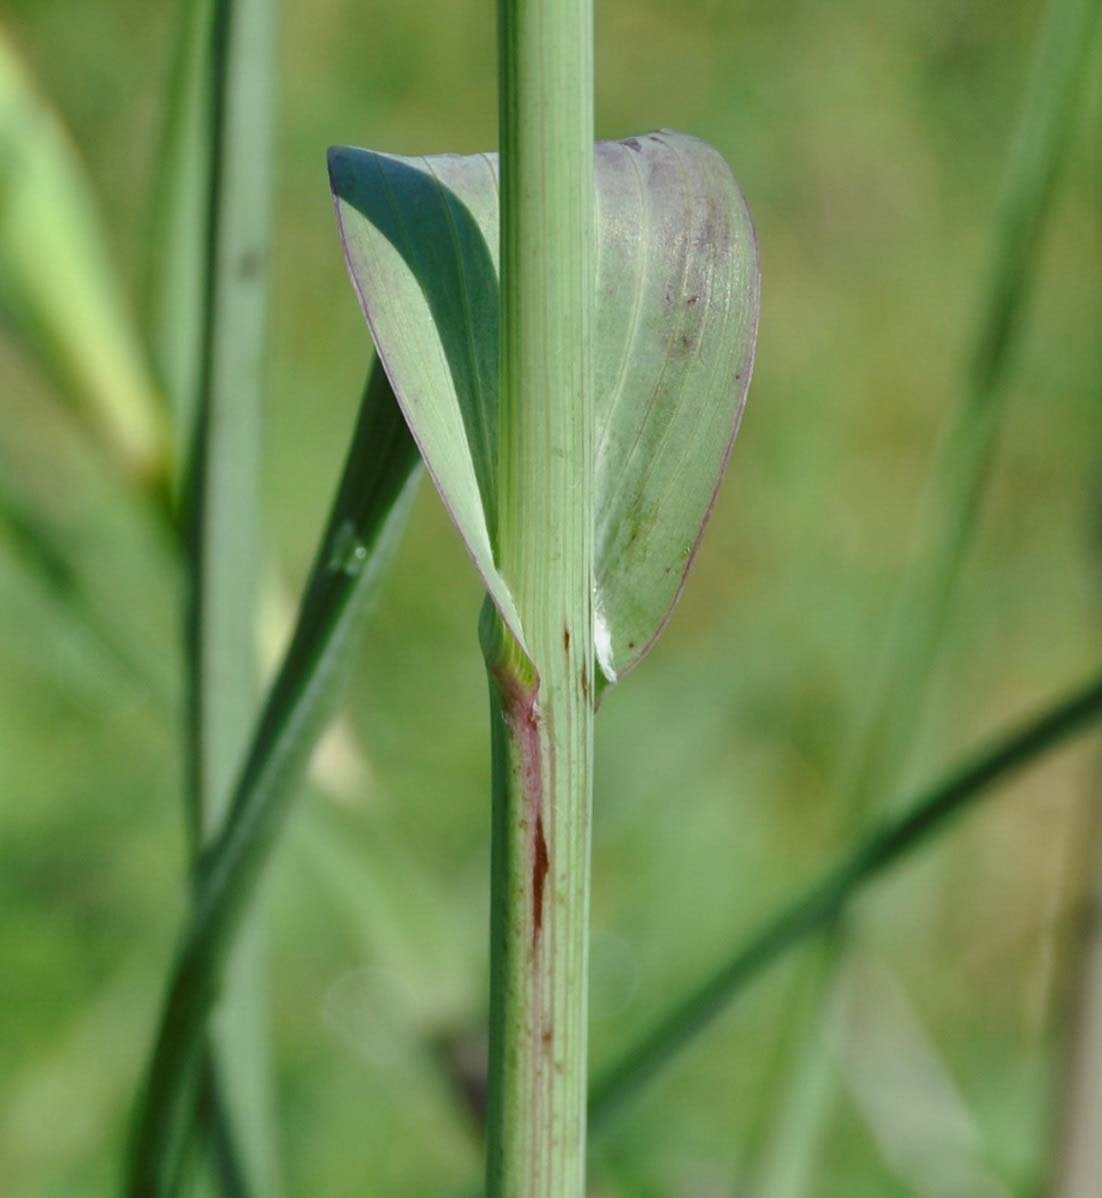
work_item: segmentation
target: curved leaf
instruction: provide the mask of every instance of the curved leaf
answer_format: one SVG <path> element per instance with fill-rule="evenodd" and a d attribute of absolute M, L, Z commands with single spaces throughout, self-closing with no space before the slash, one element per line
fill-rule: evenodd
<path fill-rule="evenodd" d="M 756 335 L 760 281 L 756 241 L 748 209 L 728 166 L 714 149 L 687 135 L 664 131 L 596 147 L 598 245 L 595 365 L 596 383 L 595 642 L 602 673 L 610 683 L 639 661 L 660 633 L 676 601 L 727 463 L 748 387 Z M 498 334 L 498 220 L 496 156 L 405 158 L 340 147 L 330 152 L 330 175 L 347 263 L 381 359 L 428 468 L 503 618 L 523 646 L 523 613 L 517 612 L 495 557 Z"/>

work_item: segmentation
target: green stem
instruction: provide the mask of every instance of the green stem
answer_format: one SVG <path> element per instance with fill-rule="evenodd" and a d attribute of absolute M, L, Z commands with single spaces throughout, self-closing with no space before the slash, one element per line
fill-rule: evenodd
<path fill-rule="evenodd" d="M 774 915 L 716 970 L 671 1007 L 651 1030 L 596 1081 L 590 1096 L 590 1125 L 601 1124 L 724 1010 L 740 992 L 768 968 L 808 938 L 832 926 L 874 880 L 911 854 L 1001 781 L 1091 725 L 1102 715 L 1102 674 L 1021 729 L 1004 738 L 905 806 L 905 814 L 885 823 L 824 876 Z"/>
<path fill-rule="evenodd" d="M 198 62 L 203 88 L 182 89 L 181 103 L 193 103 L 208 122 L 204 169 L 194 178 L 183 172 L 178 199 L 184 207 L 199 198 L 193 184 L 206 182 L 204 220 L 207 236 L 200 328 L 197 415 L 190 464 L 189 555 L 192 600 L 189 621 L 189 812 L 195 853 L 208 848 L 220 831 L 258 709 L 256 636 L 260 530 L 260 421 L 268 292 L 272 179 L 275 5 L 265 0 L 195 0 L 192 26 L 180 52 Z M 257 915 L 209 1032 L 214 1060 L 209 1073 L 221 1095 L 209 1108 L 225 1123 L 220 1132 L 222 1144 L 240 1149 L 240 1172 L 252 1193 L 276 1196 L 280 1190 L 267 1043 L 262 915 Z M 177 418 L 186 425 L 186 398 L 176 394 Z"/>
<path fill-rule="evenodd" d="M 256 596 L 258 587 L 260 402 L 266 317 L 271 179 L 271 62 L 274 51 L 270 0 L 220 0 L 212 32 L 215 102 L 206 314 L 198 428 L 191 501 L 193 571 L 195 583 L 191 628 L 194 691 L 191 723 L 195 833 L 198 844 L 207 843 L 220 829 L 256 712 Z"/>
<path fill-rule="evenodd" d="M 587 718 L 575 715 L 554 695 L 545 707 L 543 686 L 522 685 L 505 668 L 497 669 L 492 648 L 486 653 L 491 672 L 491 711 L 493 746 L 493 820 L 490 1108 L 488 1118 L 488 1194 L 565 1197 L 584 1193 L 591 740 Z M 495 613 L 486 616 L 502 632 Z"/>
<path fill-rule="evenodd" d="M 487 1184 L 489 1198 L 573 1198 L 584 1193 L 589 876 L 592 767 L 593 410 L 591 336 L 595 267 L 593 152 L 593 0 L 500 0 L 501 282 L 501 403 L 495 551 L 523 626 L 510 632 L 489 609 L 483 619 L 483 643 L 491 685 L 494 756 L 490 1088 Z"/>

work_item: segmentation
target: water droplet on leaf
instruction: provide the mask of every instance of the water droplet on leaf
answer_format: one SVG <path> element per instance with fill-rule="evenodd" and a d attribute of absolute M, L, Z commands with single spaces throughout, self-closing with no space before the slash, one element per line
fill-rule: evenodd
<path fill-rule="evenodd" d="M 340 571 L 352 578 L 358 576 L 366 564 L 368 556 L 367 546 L 357 534 L 354 524 L 350 521 L 345 521 L 340 527 L 334 537 L 329 560 L 329 568 L 334 571 Z"/>

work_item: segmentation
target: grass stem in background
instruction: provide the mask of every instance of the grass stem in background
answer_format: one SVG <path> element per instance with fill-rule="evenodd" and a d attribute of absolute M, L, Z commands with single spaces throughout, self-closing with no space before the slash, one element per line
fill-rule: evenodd
<path fill-rule="evenodd" d="M 1098 0 L 1049 0 L 1008 156 L 1002 192 L 996 213 L 988 276 L 979 307 L 975 336 L 964 374 L 964 389 L 950 421 L 929 488 L 924 522 L 918 532 L 915 555 L 898 599 L 891 637 L 867 713 L 842 779 L 847 818 L 857 827 L 873 800 L 892 793 L 906 765 L 948 615 L 980 512 L 982 498 L 1004 420 L 1015 346 L 1036 280 L 1041 236 L 1072 130 L 1099 8 Z"/>
<path fill-rule="evenodd" d="M 185 355 L 199 349 L 194 437 L 185 465 L 185 518 L 189 539 L 190 610 L 188 624 L 188 791 L 193 843 L 197 852 L 218 836 L 257 710 L 256 632 L 261 540 L 259 464 L 272 195 L 272 156 L 276 18 L 273 0 L 196 0 L 187 13 L 178 67 L 176 120 L 195 135 L 205 123 L 205 163 L 195 136 L 189 139 L 192 170 L 167 171 L 161 210 L 183 214 L 164 233 L 184 236 L 181 245 L 166 250 L 169 286 L 181 286 L 174 305 L 159 313 L 163 319 L 180 320 L 178 370 Z M 232 979 L 210 1029 L 214 1060 L 207 1074 L 221 1094 L 209 1107 L 228 1120 L 221 1142 L 236 1145 L 248 1189 L 257 1194 L 278 1194 L 278 1149 L 273 1127 L 263 982 L 263 950 L 259 915 L 231 968 Z M 202 248 L 195 235 L 193 206 L 204 183 L 205 263 L 193 258 L 187 279 L 182 256 Z M 188 310 L 188 300 L 203 297 L 201 313 Z M 177 418 L 188 401 L 174 396 Z M 188 340 L 198 315 L 199 341 Z"/>
<path fill-rule="evenodd" d="M 483 641 L 490 678 L 494 767 L 491 906 L 491 1006 L 487 1192 L 490 1198 L 582 1198 L 585 1188 L 587 994 L 594 656 L 592 627 L 594 444 L 592 333 L 595 275 L 592 0 L 499 0 L 499 119 L 501 154 L 500 431 L 495 550 L 522 624 L 523 648 L 488 604 L 484 615 Z"/>
<path fill-rule="evenodd" d="M 895 865 L 909 857 L 997 785 L 1102 718 L 1102 674 L 1030 722 L 976 755 L 973 760 L 903 805 L 903 812 L 881 825 L 825 875 L 782 908 L 745 941 L 731 957 L 667 1010 L 649 1032 L 596 1080 L 590 1095 L 590 1118 L 593 1128 L 602 1124 L 683 1048 L 727 1009 L 732 1001 L 759 975 L 808 938 L 836 924 L 871 883 Z"/>

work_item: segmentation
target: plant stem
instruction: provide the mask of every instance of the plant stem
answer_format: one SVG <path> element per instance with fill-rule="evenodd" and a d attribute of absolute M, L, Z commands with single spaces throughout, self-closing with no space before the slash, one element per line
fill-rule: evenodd
<path fill-rule="evenodd" d="M 981 752 L 974 759 L 904 805 L 904 812 L 868 835 L 862 843 L 822 877 L 764 923 L 726 962 L 670 1007 L 641 1041 L 632 1047 L 594 1084 L 590 1100 L 590 1121 L 594 1127 L 602 1123 L 729 1005 L 742 990 L 773 964 L 811 936 L 835 924 L 872 881 L 906 858 L 1001 781 L 1102 718 L 1102 678 L 1101 674 L 1032 721 Z"/>
<path fill-rule="evenodd" d="M 207 237 L 201 329 L 198 403 L 187 485 L 191 603 L 189 619 L 189 808 L 195 854 L 208 847 L 220 832 L 258 707 L 256 635 L 261 530 L 259 480 L 261 405 L 268 292 L 272 167 L 275 16 L 272 0 L 196 0 L 183 54 L 196 57 L 205 87 L 181 90 L 181 103 L 194 103 L 209 123 L 201 178 L 182 169 L 176 198 L 184 210 L 198 198 L 195 183 L 207 183 L 203 214 Z M 265 1014 L 262 924 L 259 914 L 246 937 L 210 1032 L 215 1060 L 206 1075 L 222 1094 L 206 1107 L 222 1120 L 221 1143 L 240 1150 L 240 1172 L 251 1192 L 276 1195 L 279 1189 Z M 174 395 L 177 419 L 186 424 L 187 396 Z M 179 268 L 167 280 L 181 282 Z"/>
<path fill-rule="evenodd" d="M 191 636 L 195 663 L 191 731 L 197 841 L 205 844 L 220 829 L 256 712 L 256 597 L 258 585 L 260 408 L 264 332 L 266 320 L 271 176 L 270 75 L 274 30 L 269 13 L 270 0 L 221 0 L 215 18 L 215 111 L 214 164 L 210 206 L 208 289 L 198 432 L 191 500 L 195 589 Z"/>
<path fill-rule="evenodd" d="M 588 943 L 592 746 L 593 415 L 591 333 L 595 268 L 593 153 L 593 0 L 500 0 L 501 280 L 500 446 L 495 549 L 523 627 L 510 632 L 489 608 L 483 618 L 483 643 L 491 685 L 494 777 L 491 948 L 491 1026 L 487 1185 L 489 1198 L 570 1198 L 584 1194 Z"/>

